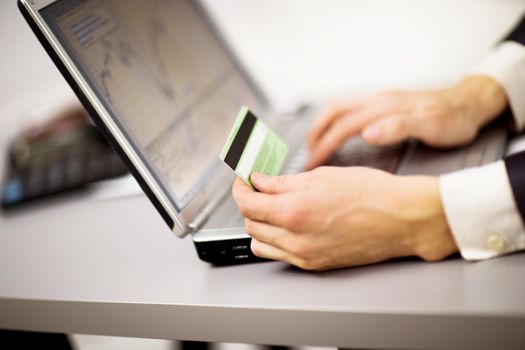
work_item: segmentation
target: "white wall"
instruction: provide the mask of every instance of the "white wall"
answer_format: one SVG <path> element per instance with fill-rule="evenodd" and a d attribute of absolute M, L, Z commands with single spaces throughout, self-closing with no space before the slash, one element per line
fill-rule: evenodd
<path fill-rule="evenodd" d="M 525 9 L 525 1 L 521 0 L 204 0 L 236 51 L 274 102 L 285 106 L 299 100 L 323 100 L 336 95 L 345 95 L 389 87 L 422 87 L 451 82 L 487 50 L 489 46 L 502 36 Z M 0 2 L 0 130 L 14 123 L 20 127 L 28 123 L 34 116 L 33 111 L 74 99 L 73 94 L 34 37 L 16 8 L 15 0 L 5 0 Z"/>
<path fill-rule="evenodd" d="M 525 10 L 525 1 L 497 0 L 305 0 L 206 0 L 206 4 L 221 26 L 225 34 L 233 43 L 234 48 L 250 68 L 265 90 L 270 93 L 274 101 L 284 105 L 296 99 L 314 100 L 325 99 L 335 95 L 345 95 L 384 88 L 405 87 L 425 87 L 449 83 L 461 76 L 462 72 L 486 52 L 487 48 L 503 36 Z"/>

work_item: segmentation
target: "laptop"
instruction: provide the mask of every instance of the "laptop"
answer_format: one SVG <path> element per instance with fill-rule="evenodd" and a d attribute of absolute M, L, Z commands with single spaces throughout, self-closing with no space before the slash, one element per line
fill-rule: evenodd
<path fill-rule="evenodd" d="M 241 106 L 248 106 L 280 135 L 291 146 L 284 172 L 300 172 L 308 156 L 304 142 L 316 108 L 302 108 L 292 115 L 275 113 L 262 92 L 220 35 L 203 6 L 193 0 L 19 0 L 18 5 L 27 22 L 97 125 L 123 160 L 173 233 L 179 237 L 191 236 L 200 259 L 218 265 L 262 261 L 250 251 L 250 238 L 243 228 L 243 220 L 231 196 L 231 186 L 235 176 L 219 159 L 219 153 Z M 438 174 L 493 161 L 502 157 L 506 144 L 506 133 L 503 125 L 495 125 L 484 130 L 476 141 L 467 147 L 446 152 L 429 149 L 414 141 L 384 148 L 369 146 L 357 137 L 349 140 L 328 163 L 336 165 L 361 165 L 374 167 L 398 174 Z"/>

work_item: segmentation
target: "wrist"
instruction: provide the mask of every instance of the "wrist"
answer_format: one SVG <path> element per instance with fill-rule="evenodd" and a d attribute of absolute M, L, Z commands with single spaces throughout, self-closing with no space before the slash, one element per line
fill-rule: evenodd
<path fill-rule="evenodd" d="M 438 177 L 417 176 L 405 178 L 411 189 L 410 201 L 410 205 L 413 209 L 410 221 L 410 243 L 411 255 L 418 256 L 424 260 L 429 261 L 436 261 L 441 260 L 458 251 L 457 245 L 453 237 L 447 221 L 444 209 L 441 200 L 439 185 L 439 181 Z"/>
<path fill-rule="evenodd" d="M 466 78 L 445 91 L 451 102 L 463 116 L 476 126 L 478 130 L 501 114 L 508 105 L 507 97 L 505 91 L 497 81 L 489 77 L 479 76 L 475 76 Z"/>

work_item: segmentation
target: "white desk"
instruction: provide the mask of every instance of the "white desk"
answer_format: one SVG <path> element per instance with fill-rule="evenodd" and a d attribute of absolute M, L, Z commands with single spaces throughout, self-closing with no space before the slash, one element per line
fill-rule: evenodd
<path fill-rule="evenodd" d="M 90 203 L 64 200 L 46 208 L 37 208 L 2 218 L 2 232 L 0 236 L 0 328 L 8 328 L 77 333 L 234 342 L 317 345 L 345 347 L 408 348 L 454 348 L 501 349 L 511 345 L 525 344 L 525 280 L 525 255 L 520 254 L 474 264 L 457 259 L 433 264 L 411 261 L 396 262 L 326 273 L 306 273 L 277 262 L 215 268 L 199 261 L 189 240 L 180 241 L 172 236 L 144 196 L 119 200 L 104 201 L 95 206 Z"/>
<path fill-rule="evenodd" d="M 294 345 L 321 345 L 342 347 L 411 348 L 470 348 L 485 349 L 520 348 L 525 344 L 525 254 L 519 254 L 474 264 L 455 259 L 433 264 L 416 261 L 402 261 L 325 273 L 306 273 L 277 262 L 216 268 L 199 261 L 190 240 L 180 240 L 171 235 L 154 209 L 142 195 L 110 200 L 85 200 L 90 195 L 81 193 L 29 207 L 0 217 L 0 328 L 160 338 Z M 255 44 L 246 42 L 247 32 L 231 37 L 239 28 L 251 28 L 260 40 L 257 45 L 270 44 L 274 28 L 263 27 L 262 17 L 292 34 L 297 25 L 306 30 L 310 26 L 300 21 L 304 13 L 328 13 L 336 17 L 345 11 L 326 10 L 325 2 L 308 3 L 288 1 L 279 8 L 276 1 L 264 2 L 229 0 L 221 5 L 215 2 L 213 9 L 219 19 L 237 18 L 237 23 L 225 23 L 225 29 L 257 76 L 264 75 L 263 86 L 272 85 L 285 96 L 301 85 L 300 95 L 307 98 L 319 89 L 321 98 L 343 91 L 358 91 L 360 84 L 352 87 L 334 79 L 330 89 L 322 85 L 308 90 L 311 83 L 320 79 L 320 72 L 308 76 L 308 57 L 301 57 L 306 49 L 297 51 L 296 61 L 288 57 L 282 65 L 306 60 L 301 76 L 297 67 L 288 66 L 293 78 L 304 77 L 303 81 L 278 76 L 285 68 L 264 58 L 257 62 L 250 50 Z M 5 150 L 7 138 L 21 124 L 13 119 L 31 108 L 72 98 L 69 91 L 16 13 L 13 2 L 0 4 L 0 22 L 3 28 L 1 40 L 10 50 L 2 50 L 0 103 L 2 116 L 0 128 L 1 152 Z M 504 20 L 515 17 L 524 4 L 516 1 L 460 2 L 496 14 L 495 31 L 502 31 Z M 466 63 L 458 59 L 458 65 L 446 68 L 448 80 Z M 348 11 L 356 2 L 333 2 Z M 452 1 L 440 1 L 450 8 L 466 9 Z M 421 78 L 421 84 L 431 82 L 436 72 Z M 362 90 L 381 85 L 376 76 L 370 86 L 361 86 Z M 35 64 L 26 72 L 9 68 Z M 369 8 L 361 4 L 354 9 L 358 13 Z M 472 48 L 462 55 L 470 57 L 477 49 Z M 385 1 L 375 1 L 374 6 L 388 6 Z M 406 85 L 417 85 L 417 81 L 408 79 Z M 434 10 L 439 1 L 428 1 Z M 486 42 L 476 46 L 478 51 L 487 46 Z M 396 79 L 385 79 L 383 84 L 388 85 Z M 243 11 L 244 21 L 234 12 Z M 482 17 L 476 11 L 470 18 Z M 406 8 L 410 2 L 400 2 Z"/>

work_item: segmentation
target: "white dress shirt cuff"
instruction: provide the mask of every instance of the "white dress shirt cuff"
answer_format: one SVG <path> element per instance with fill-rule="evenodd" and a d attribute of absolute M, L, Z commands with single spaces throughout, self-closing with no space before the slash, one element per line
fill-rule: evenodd
<path fill-rule="evenodd" d="M 525 228 L 517 209 L 503 160 L 480 167 L 467 169 L 441 176 L 440 181 L 440 188 L 441 198 L 449 226 L 463 258 L 467 260 L 481 260 L 520 250 L 525 249 Z"/>
<path fill-rule="evenodd" d="M 521 132 L 525 127 L 525 97 L 525 46 L 512 41 L 507 41 L 498 45 L 479 63 L 466 73 L 469 76 L 487 76 L 492 78 L 498 82 L 505 90 L 509 101 L 510 107 L 513 113 L 516 131 Z"/>

